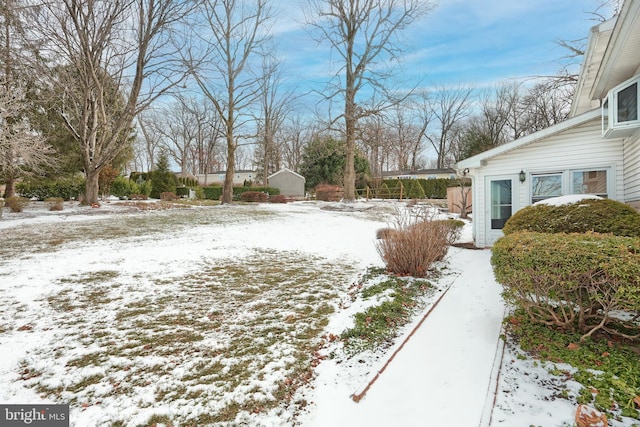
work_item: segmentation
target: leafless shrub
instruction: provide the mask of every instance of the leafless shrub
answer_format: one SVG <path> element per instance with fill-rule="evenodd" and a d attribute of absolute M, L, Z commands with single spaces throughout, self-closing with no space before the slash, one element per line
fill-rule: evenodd
<path fill-rule="evenodd" d="M 320 184 L 315 189 L 316 199 L 322 201 L 340 201 L 344 196 L 344 188 L 338 185 Z"/>
<path fill-rule="evenodd" d="M 441 221 L 432 221 L 433 216 L 425 209 L 418 212 L 399 212 L 396 218 L 394 227 L 392 232 L 385 232 L 386 237 L 377 241 L 376 248 L 386 265 L 387 270 L 399 275 L 406 275 L 416 277 L 423 277 L 427 276 L 434 263 L 443 259 L 447 251 L 448 236 L 451 228 Z"/>
<path fill-rule="evenodd" d="M 288 203 L 290 199 L 283 195 L 273 195 L 269 197 L 269 202 L 272 203 Z"/>
<path fill-rule="evenodd" d="M 160 195 L 160 199 L 163 201 L 173 201 L 178 199 L 179 197 L 173 192 L 162 192 Z"/>
<path fill-rule="evenodd" d="M 16 213 L 23 212 L 24 208 L 29 204 L 29 199 L 23 197 L 17 196 L 12 196 L 5 199 L 5 206 L 9 207 L 10 211 Z"/>
<path fill-rule="evenodd" d="M 392 228 L 383 228 L 376 231 L 376 238 L 379 239 L 386 239 L 392 236 L 392 235 L 396 230 Z"/>
<path fill-rule="evenodd" d="M 253 202 L 266 203 L 268 200 L 268 194 L 264 192 L 256 191 L 245 191 L 247 192 L 243 192 L 240 196 L 241 201 L 248 202 Z"/>
<path fill-rule="evenodd" d="M 48 206 L 50 211 L 62 211 L 63 209 L 63 202 L 64 202 L 63 198 L 59 197 L 50 197 L 52 198 L 48 198 L 44 201 L 46 202 Z"/>

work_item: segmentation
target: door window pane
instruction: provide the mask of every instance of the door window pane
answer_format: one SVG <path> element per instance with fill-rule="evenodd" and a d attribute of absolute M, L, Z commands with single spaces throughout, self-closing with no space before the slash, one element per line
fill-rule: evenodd
<path fill-rule="evenodd" d="M 497 230 L 501 229 L 512 214 L 512 180 L 497 180 L 495 181 L 491 181 L 491 229 Z"/>
<path fill-rule="evenodd" d="M 532 185 L 532 203 L 533 203 L 552 197 L 562 196 L 562 174 L 545 174 L 543 175 L 532 175 L 531 179 Z"/>
<path fill-rule="evenodd" d="M 572 177 L 572 183 L 573 187 L 572 192 L 575 194 L 594 194 L 603 197 L 607 197 L 607 174 L 606 170 L 596 170 L 594 171 L 587 171 L 573 172 Z"/>

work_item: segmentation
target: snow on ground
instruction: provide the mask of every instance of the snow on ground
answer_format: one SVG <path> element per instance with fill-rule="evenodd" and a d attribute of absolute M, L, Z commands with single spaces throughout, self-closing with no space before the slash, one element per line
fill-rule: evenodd
<path fill-rule="evenodd" d="M 59 402 L 71 401 L 73 427 L 111 425 L 115 418 L 130 426 L 144 424 L 152 417 L 185 416 L 224 408 L 224 402 L 199 397 L 220 396 L 242 402 L 242 395 L 269 395 L 276 384 L 291 373 L 292 341 L 301 333 L 299 311 L 309 301 L 339 301 L 322 333 L 338 335 L 352 323 L 352 313 L 362 308 L 362 301 L 351 301 L 348 292 L 355 278 L 369 266 L 383 266 L 375 247 L 375 231 L 388 225 L 397 209 L 404 209 L 405 204 L 374 201 L 346 205 L 310 202 L 253 206 L 242 205 L 205 207 L 189 227 L 160 225 L 178 212 L 136 212 L 132 208 L 108 203 L 96 209 L 67 204 L 63 212 L 53 213 L 32 207 L 22 214 L 4 213 L 0 226 L 4 250 L 0 259 L 0 349 L 0 403 L 44 403 L 52 400 L 41 395 L 60 393 Z M 238 413 L 237 425 L 262 426 L 531 426 L 572 426 L 576 405 L 553 396 L 553 378 L 545 368 L 519 356 L 516 348 L 501 345 L 500 326 L 505 310 L 489 264 L 490 251 L 451 248 L 432 293 L 425 300 L 425 308 L 385 353 L 366 352 L 350 358 L 340 354 L 340 342 L 325 342 L 311 382 L 299 388 L 292 401 L 307 402 L 305 407 Z M 243 361 L 245 370 L 260 369 L 260 373 L 241 373 L 237 390 L 216 389 L 195 379 L 187 381 L 189 368 L 216 359 L 216 369 L 233 370 L 235 362 L 220 355 L 238 331 L 251 338 L 246 345 L 268 345 L 273 357 L 264 361 Z M 145 356 L 144 336 L 132 338 L 112 329 L 116 323 L 142 329 L 155 340 L 186 327 L 182 322 L 157 334 L 143 301 L 178 319 L 186 310 L 199 313 L 192 333 L 202 333 L 204 339 L 187 343 L 178 351 Z M 224 277 L 232 277 L 234 264 L 229 260 L 240 260 L 266 283 L 247 283 L 265 296 L 236 306 L 238 289 L 228 288 L 229 301 L 202 302 L 194 284 L 206 274 L 215 274 L 218 287 L 229 286 Z M 272 294 L 265 270 L 275 255 L 292 258 L 292 264 L 280 279 L 308 273 L 297 294 Z M 21 251 L 19 242 L 12 246 L 14 230 L 48 242 L 46 247 L 35 244 L 30 252 Z M 219 325 L 218 334 L 210 335 L 205 329 L 220 316 L 236 316 L 232 330 Z M 163 400 L 157 394 L 169 395 L 182 385 L 183 378 L 193 399 Z M 285 340 L 269 344 L 267 326 L 273 330 L 290 328 Z M 96 226 L 107 223 L 116 225 L 104 232 L 124 234 L 120 238 L 106 238 Z M 135 233 L 136 223 L 149 228 L 158 223 L 157 232 L 141 235 Z M 102 342 L 94 326 L 99 325 L 113 342 Z M 471 240 L 471 226 L 466 226 L 460 241 Z M 126 386 L 132 389 L 135 397 L 113 391 Z M 261 305 L 274 312 L 273 319 L 258 310 Z M 366 390 L 358 404 L 351 397 Z M 115 346 L 118 351 L 108 358 L 103 355 Z M 88 304 L 100 301 L 100 309 Z M 617 427 L 633 424 L 612 422 Z M 243 329 L 257 319 L 260 323 Z"/>

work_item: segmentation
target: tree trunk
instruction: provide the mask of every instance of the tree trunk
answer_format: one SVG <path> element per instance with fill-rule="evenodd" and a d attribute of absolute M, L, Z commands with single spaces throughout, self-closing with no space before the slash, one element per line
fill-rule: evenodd
<path fill-rule="evenodd" d="M 344 176 L 344 197 L 345 201 L 355 201 L 355 167 L 354 163 L 355 151 L 355 138 L 353 134 L 354 123 L 351 126 L 347 125 L 346 158 Z M 351 127 L 351 137 L 349 134 L 349 127 Z"/>
<path fill-rule="evenodd" d="M 7 198 L 14 196 L 15 196 L 15 179 L 11 177 L 7 177 L 5 180 L 5 190 L 4 197 Z"/>
<path fill-rule="evenodd" d="M 92 168 L 86 172 L 86 177 L 85 194 L 83 199 L 82 204 L 88 206 L 99 203 L 99 175 L 100 171 Z"/>
<path fill-rule="evenodd" d="M 344 201 L 355 201 L 355 167 L 354 163 L 355 151 L 355 133 L 357 120 L 355 116 L 356 111 L 354 84 L 353 74 L 347 70 L 347 87 L 345 99 L 345 132 L 346 154 L 344 176 Z"/>
<path fill-rule="evenodd" d="M 227 152 L 227 168 L 223 187 L 222 200 L 222 204 L 231 204 L 233 201 L 233 185 L 235 170 L 235 147 L 232 135 L 228 135 L 227 138 L 228 149 Z"/>

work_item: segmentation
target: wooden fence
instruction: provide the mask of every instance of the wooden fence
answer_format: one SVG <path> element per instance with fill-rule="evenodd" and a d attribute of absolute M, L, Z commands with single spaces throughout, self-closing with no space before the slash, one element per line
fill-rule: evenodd
<path fill-rule="evenodd" d="M 454 213 L 461 214 L 461 207 L 464 205 L 466 208 L 467 213 L 470 213 L 472 209 L 472 192 L 471 187 L 463 187 L 458 186 L 447 188 L 447 203 L 449 212 Z"/>

